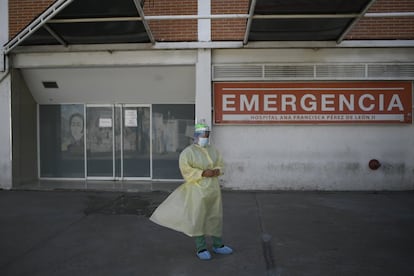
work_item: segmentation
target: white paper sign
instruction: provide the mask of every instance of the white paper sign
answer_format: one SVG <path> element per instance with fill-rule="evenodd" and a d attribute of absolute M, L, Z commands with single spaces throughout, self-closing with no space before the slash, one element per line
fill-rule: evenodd
<path fill-rule="evenodd" d="M 137 111 L 135 110 L 125 110 L 125 126 L 128 127 L 137 127 Z"/>
<path fill-rule="evenodd" d="M 112 119 L 110 118 L 99 118 L 99 127 L 104 128 L 112 127 Z"/>

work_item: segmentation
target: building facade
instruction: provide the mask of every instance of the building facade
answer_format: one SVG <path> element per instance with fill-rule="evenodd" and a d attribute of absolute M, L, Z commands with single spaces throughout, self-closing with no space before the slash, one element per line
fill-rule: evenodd
<path fill-rule="evenodd" d="M 3 131 L 0 135 L 0 186 L 5 190 L 39 180 L 132 181 L 139 186 L 141 181 L 182 181 L 178 166 L 179 153 L 191 140 L 193 122 L 203 119 L 212 127 L 212 143 L 224 154 L 227 167 L 221 185 L 229 189 L 304 190 L 410 190 L 414 188 L 414 129 L 412 125 L 414 62 L 414 1 L 387 0 L 329 1 L 222 1 L 214 0 L 163 1 L 100 1 L 98 6 L 94 0 L 20 1 L 1 1 L 1 25 L 2 65 L 0 92 Z"/>

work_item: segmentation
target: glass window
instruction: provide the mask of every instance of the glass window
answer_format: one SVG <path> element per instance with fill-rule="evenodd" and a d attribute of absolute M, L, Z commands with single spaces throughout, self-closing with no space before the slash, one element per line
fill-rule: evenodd
<path fill-rule="evenodd" d="M 56 177 L 85 178 L 84 149 L 84 106 L 81 104 L 74 104 L 72 105 L 39 105 L 39 124 L 40 146 L 40 177 Z"/>
<path fill-rule="evenodd" d="M 153 179 L 183 179 L 179 170 L 178 158 L 181 152 L 185 147 L 192 143 L 194 120 L 194 104 L 178 104 L 174 105 L 166 104 L 158 104 L 152 106 L 152 123 L 153 135 L 152 139 L 153 161 Z"/>

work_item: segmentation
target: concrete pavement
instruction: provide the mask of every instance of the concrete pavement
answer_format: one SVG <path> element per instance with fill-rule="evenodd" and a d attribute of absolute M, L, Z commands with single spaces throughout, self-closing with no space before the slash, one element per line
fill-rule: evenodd
<path fill-rule="evenodd" d="M 374 275 L 414 275 L 414 192 L 386 192 L 380 193 L 358 192 L 247 192 L 223 191 L 224 217 L 224 241 L 234 249 L 234 254 L 229 256 L 214 256 L 210 262 L 196 259 L 193 240 L 182 234 L 159 226 L 149 221 L 148 217 L 152 211 L 169 193 L 162 192 L 42 191 L 14 190 L 10 191 L 0 191 L 0 275 L 42 275 L 214 275 L 361 275 L 365 276 Z"/>

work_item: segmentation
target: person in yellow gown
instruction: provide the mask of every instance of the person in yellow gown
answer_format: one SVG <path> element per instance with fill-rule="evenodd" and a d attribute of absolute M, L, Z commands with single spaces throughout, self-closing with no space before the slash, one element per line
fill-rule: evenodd
<path fill-rule="evenodd" d="M 196 124 L 194 138 L 194 143 L 183 150 L 179 158 L 179 167 L 185 182 L 170 194 L 158 207 L 151 216 L 150 220 L 162 226 L 178 231 L 195 238 L 197 252 L 197 256 L 202 260 L 207 260 L 211 259 L 211 255 L 207 248 L 206 241 L 206 236 L 211 236 L 213 242 L 212 251 L 218 254 L 230 254 L 234 251 L 229 247 L 224 245 L 222 241 L 222 229 L 223 219 L 221 190 L 219 185 L 218 178 L 223 172 L 224 166 L 222 156 L 214 147 L 209 144 L 209 137 L 210 133 L 208 125 L 204 124 Z"/>

